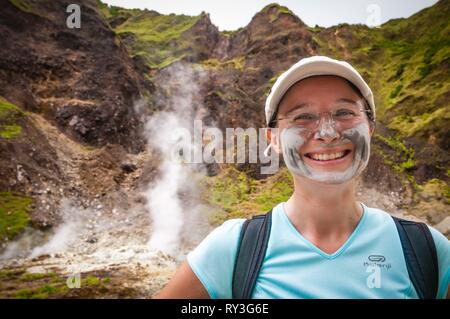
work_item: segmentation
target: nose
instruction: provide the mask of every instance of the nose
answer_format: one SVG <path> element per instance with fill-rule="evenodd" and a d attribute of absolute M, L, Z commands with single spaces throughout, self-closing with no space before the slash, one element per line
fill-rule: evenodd
<path fill-rule="evenodd" d="M 340 138 L 340 135 L 336 128 L 336 124 L 332 117 L 330 113 L 326 113 L 320 117 L 315 134 L 314 135 L 314 139 L 323 141 L 327 143 L 329 143 L 335 140 Z"/>

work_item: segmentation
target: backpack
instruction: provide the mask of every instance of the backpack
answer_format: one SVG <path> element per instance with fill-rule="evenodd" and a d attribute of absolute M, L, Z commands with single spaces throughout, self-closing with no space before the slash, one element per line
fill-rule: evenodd
<path fill-rule="evenodd" d="M 420 299 L 433 299 L 437 297 L 438 281 L 438 260 L 435 245 L 429 228 L 423 223 L 410 221 L 391 216 L 396 224 L 402 247 L 409 276 L 417 292 Z M 241 230 L 238 250 L 233 273 L 232 290 L 233 298 L 240 299 L 250 299 L 262 264 L 264 259 L 270 234 L 272 213 L 272 209 L 265 214 L 255 216 L 245 221 Z"/>

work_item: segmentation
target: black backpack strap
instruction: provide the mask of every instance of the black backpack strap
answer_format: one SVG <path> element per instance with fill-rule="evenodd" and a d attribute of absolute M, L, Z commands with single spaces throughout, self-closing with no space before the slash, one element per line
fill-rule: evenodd
<path fill-rule="evenodd" d="M 436 298 L 437 294 L 439 277 L 438 272 L 438 262 L 435 244 L 430 231 L 426 224 L 402 219 L 392 216 L 393 220 L 395 221 L 402 246 L 405 259 L 410 279 L 414 286 L 420 299 L 432 299 Z"/>
<path fill-rule="evenodd" d="M 250 299 L 265 255 L 270 234 L 272 209 L 264 215 L 259 215 L 255 216 L 251 219 L 247 219 L 244 223 L 241 230 L 236 260 L 233 274 L 232 289 L 233 298 L 238 299 Z"/>

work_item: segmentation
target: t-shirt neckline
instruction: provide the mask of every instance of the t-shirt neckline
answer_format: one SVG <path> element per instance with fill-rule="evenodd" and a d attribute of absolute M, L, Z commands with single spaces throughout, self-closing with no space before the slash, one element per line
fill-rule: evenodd
<path fill-rule="evenodd" d="M 331 254 L 326 253 L 311 242 L 302 235 L 295 227 L 292 223 L 287 215 L 285 208 L 284 209 L 285 202 L 281 202 L 279 207 L 281 212 L 280 214 L 283 220 L 294 233 L 297 237 L 301 239 L 307 246 L 317 253 L 323 257 L 327 259 L 332 259 L 336 258 L 346 251 L 351 244 L 354 240 L 365 221 L 367 213 L 367 209 L 365 205 L 360 202 L 360 204 L 363 208 L 363 212 L 357 225 L 350 236 L 348 237 L 346 241 L 341 247 Z"/>

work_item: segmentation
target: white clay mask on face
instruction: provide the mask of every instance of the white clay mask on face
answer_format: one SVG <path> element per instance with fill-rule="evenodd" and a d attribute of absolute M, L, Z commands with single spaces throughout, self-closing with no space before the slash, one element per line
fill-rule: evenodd
<path fill-rule="evenodd" d="M 333 146 L 346 145 L 353 144 L 354 149 L 353 160 L 351 165 L 343 171 L 332 171 L 319 168 L 313 167 L 305 162 L 300 154 L 300 150 L 303 145 L 311 135 L 310 130 L 300 127 L 292 127 L 284 129 L 281 133 L 281 140 L 283 156 L 288 169 L 294 174 L 317 181 L 332 184 L 337 184 L 345 182 L 359 175 L 368 164 L 370 152 L 370 130 L 367 122 L 363 122 L 350 129 L 343 130 L 340 137 L 335 128 L 334 124 L 327 123 L 320 125 L 313 138 L 317 138 L 328 136 L 339 137 L 338 141 L 333 142 Z"/>

